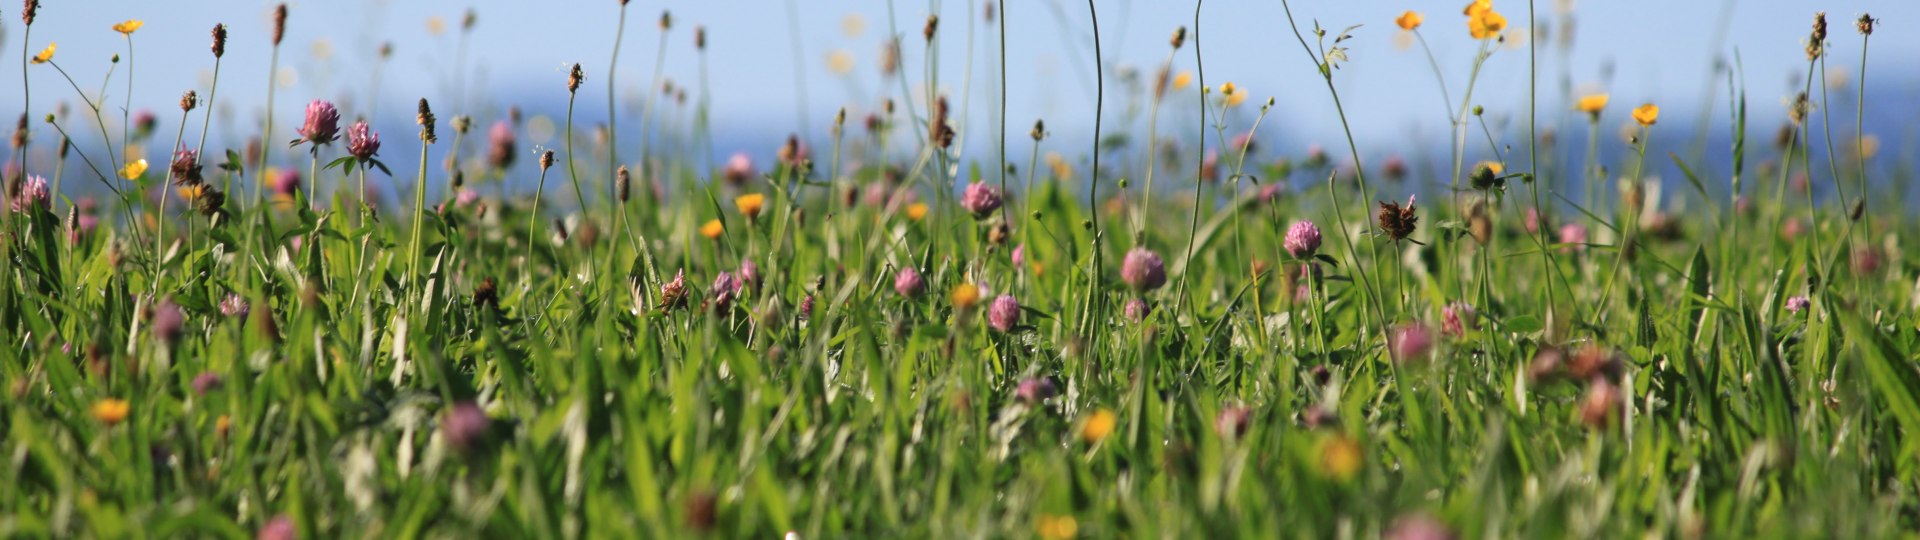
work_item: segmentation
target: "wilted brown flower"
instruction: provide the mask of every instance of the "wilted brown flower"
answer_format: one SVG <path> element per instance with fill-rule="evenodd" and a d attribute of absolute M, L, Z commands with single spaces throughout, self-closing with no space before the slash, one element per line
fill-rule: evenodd
<path fill-rule="evenodd" d="M 1183 26 L 1179 26 L 1173 34 L 1170 43 L 1173 49 L 1178 49 L 1182 47 L 1187 36 L 1187 29 Z"/>
<path fill-rule="evenodd" d="M 1378 225 L 1390 238 L 1396 241 L 1404 239 L 1415 231 L 1418 219 L 1415 206 L 1415 197 L 1410 196 L 1407 204 L 1403 207 L 1396 203 L 1388 202 L 1379 202 L 1379 210 L 1377 216 Z"/>
<path fill-rule="evenodd" d="M 554 162 L 554 152 L 551 150 L 546 150 L 541 156 L 539 161 L 541 169 L 543 172 L 551 168 Z"/>
<path fill-rule="evenodd" d="M 22 20 L 26 26 L 30 26 L 34 23 L 40 3 L 39 0 L 24 0 L 22 12 Z"/>
<path fill-rule="evenodd" d="M 1873 18 L 1868 14 L 1863 13 L 1856 22 L 1856 30 L 1863 35 L 1871 36 L 1877 20 Z"/>
<path fill-rule="evenodd" d="M 570 94 L 576 93 L 584 80 L 584 73 L 582 67 L 579 63 L 574 63 L 571 69 L 567 81 L 567 88 Z"/>
<path fill-rule="evenodd" d="M 190 90 L 184 93 L 180 102 L 180 106 L 184 112 L 190 111 L 197 107 L 197 92 Z"/>

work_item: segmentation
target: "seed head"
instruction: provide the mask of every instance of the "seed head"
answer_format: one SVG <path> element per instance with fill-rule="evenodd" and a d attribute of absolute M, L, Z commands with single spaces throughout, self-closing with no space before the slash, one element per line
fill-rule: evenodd
<path fill-rule="evenodd" d="M 393 45 L 391 41 L 383 42 L 379 50 L 380 59 L 385 60 L 391 58 L 393 51 Z"/>
<path fill-rule="evenodd" d="M 567 88 L 570 94 L 577 92 L 577 91 L 584 79 L 584 73 L 580 64 L 576 63 L 572 66 L 567 82 Z"/>
<path fill-rule="evenodd" d="M 470 7 L 464 14 L 462 22 L 462 31 L 471 31 L 477 22 L 477 14 L 475 10 Z"/>
<path fill-rule="evenodd" d="M 1414 232 L 1419 217 L 1416 215 L 1415 198 L 1410 196 L 1408 203 L 1403 207 L 1393 202 L 1379 202 L 1379 210 L 1377 217 L 1379 227 L 1392 239 L 1397 241 L 1405 238 Z"/>
<path fill-rule="evenodd" d="M 22 20 L 26 26 L 30 26 L 34 23 L 40 3 L 39 0 L 24 0 L 24 4 L 22 10 Z"/>
<path fill-rule="evenodd" d="M 672 17 L 670 11 L 663 11 L 659 19 L 659 26 L 662 31 L 670 30 L 672 26 Z"/>
<path fill-rule="evenodd" d="M 196 185 L 202 182 L 202 168 L 198 161 L 198 155 L 196 151 L 191 149 L 182 149 L 176 152 L 170 166 L 170 171 L 176 185 Z"/>
<path fill-rule="evenodd" d="M 211 31 L 212 37 L 211 51 L 217 59 L 224 55 L 227 38 L 227 27 L 223 24 L 216 24 Z"/>
<path fill-rule="evenodd" d="M 1030 133 L 1031 138 L 1036 141 L 1039 141 L 1043 139 L 1046 133 L 1043 120 L 1036 120 L 1033 128 Z"/>
<path fill-rule="evenodd" d="M 197 107 L 197 92 L 190 90 L 184 93 L 180 102 L 180 106 L 184 112 L 191 111 Z"/>
<path fill-rule="evenodd" d="M 540 162 L 540 167 L 543 172 L 550 168 L 553 164 L 554 160 L 554 152 L 551 150 L 547 150 L 541 155 Z"/>
<path fill-rule="evenodd" d="M 627 166 L 623 165 L 617 170 L 615 186 L 618 200 L 623 203 L 628 202 L 630 197 L 630 173 Z"/>
<path fill-rule="evenodd" d="M 1809 60 L 1819 59 L 1824 53 L 1824 43 L 1827 37 L 1827 24 L 1824 10 L 1816 13 L 1812 30 L 1805 48 L 1807 56 Z"/>
<path fill-rule="evenodd" d="M 1870 36 L 1873 32 L 1874 27 L 1878 20 L 1873 18 L 1868 14 L 1862 14 L 1856 22 L 1856 30 L 1863 35 Z"/>
<path fill-rule="evenodd" d="M 705 26 L 701 25 L 694 28 L 694 43 L 697 50 L 704 51 L 706 44 L 706 31 Z"/>
<path fill-rule="evenodd" d="M 421 126 L 420 138 L 430 144 L 437 142 L 436 127 L 436 120 L 434 115 L 426 98 L 420 98 L 418 106 L 418 111 L 416 119 L 417 124 Z"/>
<path fill-rule="evenodd" d="M 283 41 L 288 10 L 287 4 L 281 3 L 276 6 L 273 18 L 273 29 L 271 42 L 273 46 L 278 47 Z"/>
<path fill-rule="evenodd" d="M 926 23 L 923 29 L 923 35 L 926 41 L 931 42 L 935 35 L 938 27 L 939 20 L 937 15 L 929 15 Z"/>

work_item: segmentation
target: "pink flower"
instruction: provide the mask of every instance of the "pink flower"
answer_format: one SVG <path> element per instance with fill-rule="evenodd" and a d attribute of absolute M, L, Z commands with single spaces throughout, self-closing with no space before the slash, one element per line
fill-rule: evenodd
<path fill-rule="evenodd" d="M 1285 249 L 1294 257 L 1300 259 L 1308 259 L 1313 257 L 1322 244 L 1322 235 L 1319 229 L 1310 221 L 1298 221 L 1293 224 L 1286 233 L 1283 244 Z"/>
<path fill-rule="evenodd" d="M 31 176 L 22 184 L 19 192 L 9 204 L 13 212 L 25 212 L 30 208 L 37 206 L 41 208 L 50 208 L 51 194 L 47 182 L 42 176 Z"/>
<path fill-rule="evenodd" d="M 336 107 L 330 102 L 323 100 L 315 100 L 307 106 L 304 123 L 298 132 L 305 142 L 317 144 L 329 144 L 338 138 L 340 115 Z"/>
<path fill-rule="evenodd" d="M 761 282 L 761 276 L 755 263 L 750 259 L 743 259 L 740 267 L 736 274 L 742 286 L 747 289 L 754 290 L 758 290 Z"/>
<path fill-rule="evenodd" d="M 1003 332 L 1010 332 L 1019 322 L 1021 311 L 1017 300 L 1011 295 L 1001 295 L 994 300 L 990 306 L 988 314 L 989 324 L 993 329 Z"/>
<path fill-rule="evenodd" d="M 1224 438 L 1237 438 L 1245 434 L 1251 424 L 1252 410 L 1246 407 L 1237 405 L 1230 405 L 1221 409 L 1214 422 L 1214 428 L 1217 434 Z"/>
<path fill-rule="evenodd" d="M 1201 168 L 1202 181 L 1214 181 L 1218 180 L 1219 174 L 1219 163 L 1218 152 L 1215 150 L 1208 150 L 1204 155 Z"/>
<path fill-rule="evenodd" d="M 1253 138 L 1254 134 L 1250 131 L 1237 135 L 1233 140 L 1230 149 L 1237 153 L 1243 149 L 1248 153 L 1252 153 L 1255 147 Z"/>
<path fill-rule="evenodd" d="M 1477 329 L 1477 310 L 1472 306 L 1463 302 L 1454 302 L 1442 308 L 1443 320 L 1443 333 L 1448 336 L 1458 338 L 1464 335 L 1465 331 Z"/>
<path fill-rule="evenodd" d="M 154 309 L 151 322 L 151 329 L 154 337 L 166 344 L 171 344 L 177 341 L 184 327 L 184 314 L 181 308 L 171 300 L 162 300 Z"/>
<path fill-rule="evenodd" d="M 925 282 L 921 274 L 911 267 L 903 267 L 896 275 L 894 286 L 896 292 L 905 297 L 916 298 L 925 292 Z"/>
<path fill-rule="evenodd" d="M 256 540 L 298 540 L 297 526 L 292 519 L 284 515 L 280 515 L 271 519 L 256 532 Z"/>
<path fill-rule="evenodd" d="M 1395 361 L 1401 363 L 1412 363 L 1426 360 L 1433 347 L 1433 341 L 1430 331 L 1423 325 L 1416 323 L 1408 323 L 1395 328 L 1390 334 L 1390 345 Z"/>
<path fill-rule="evenodd" d="M 250 311 L 250 306 L 247 300 L 237 294 L 229 293 L 218 305 L 219 311 L 225 316 L 232 318 L 244 318 Z"/>
<path fill-rule="evenodd" d="M 1125 303 L 1123 309 L 1123 313 L 1126 318 L 1132 321 L 1137 322 L 1144 320 L 1150 314 L 1151 310 L 1150 306 L 1143 299 L 1137 298 L 1132 298 Z"/>
<path fill-rule="evenodd" d="M 1786 302 L 1785 309 L 1790 312 L 1798 313 L 1804 310 L 1810 306 L 1810 300 L 1808 296 L 1802 295 L 1790 297 Z"/>
<path fill-rule="evenodd" d="M 798 318 L 803 321 L 810 319 L 815 307 L 815 297 L 812 295 L 805 295 L 798 307 Z"/>
<path fill-rule="evenodd" d="M 1525 230 L 1529 234 L 1535 234 L 1539 232 L 1542 221 L 1540 213 L 1536 209 L 1530 208 L 1526 210 L 1525 217 L 1523 221 Z"/>
<path fill-rule="evenodd" d="M 1388 540 L 1452 540 L 1456 537 L 1446 524 L 1423 514 L 1398 517 L 1390 528 L 1386 530 L 1382 536 Z"/>
<path fill-rule="evenodd" d="M 974 215 L 978 219 L 985 218 L 1001 207 L 1002 203 L 1001 195 L 992 187 L 984 183 L 975 182 L 968 185 L 963 192 L 960 204 Z"/>
<path fill-rule="evenodd" d="M 724 178 L 729 185 L 740 186 L 746 184 L 754 174 L 754 164 L 750 156 L 743 152 L 736 152 L 729 159 L 723 173 Z"/>
<path fill-rule="evenodd" d="M 462 189 L 456 194 L 455 199 L 456 205 L 463 207 L 469 206 L 479 199 L 480 195 L 477 191 L 470 189 Z"/>
<path fill-rule="evenodd" d="M 204 395 L 213 390 L 220 388 L 223 384 L 223 380 L 221 376 L 214 372 L 209 371 L 200 373 L 192 380 L 191 385 L 197 395 Z"/>
<path fill-rule="evenodd" d="M 1878 248 L 1868 247 L 1855 250 L 1851 260 L 1854 271 L 1861 275 L 1871 275 L 1877 273 L 1882 265 L 1883 259 L 1882 252 Z"/>
<path fill-rule="evenodd" d="M 348 153 L 361 160 L 369 160 L 376 156 L 381 146 L 379 135 L 372 131 L 368 123 L 364 121 L 358 121 L 348 128 Z"/>
<path fill-rule="evenodd" d="M 489 165 L 495 169 L 506 169 L 512 165 L 517 154 L 515 150 L 516 138 L 512 125 L 506 121 L 497 121 L 489 128 L 489 147 L 487 158 Z"/>
<path fill-rule="evenodd" d="M 302 182 L 301 176 L 298 170 L 291 168 L 287 168 L 279 170 L 272 180 L 272 190 L 276 195 L 291 196 L 297 193 Z"/>
<path fill-rule="evenodd" d="M 1121 274 L 1123 281 L 1137 291 L 1151 291 L 1164 285 L 1167 279 L 1162 258 L 1153 252 L 1143 247 L 1137 247 L 1127 252 L 1123 260 Z"/>
<path fill-rule="evenodd" d="M 1013 249 L 1010 256 L 1010 260 L 1011 264 L 1016 270 L 1024 266 L 1024 244 L 1020 244 Z"/>
<path fill-rule="evenodd" d="M 1015 395 L 1018 400 L 1030 404 L 1037 404 L 1056 395 L 1057 389 L 1054 383 L 1049 379 L 1042 377 L 1030 377 L 1019 382 L 1016 388 Z"/>
<path fill-rule="evenodd" d="M 1559 243 L 1571 245 L 1562 248 L 1562 252 L 1583 251 L 1589 239 L 1588 230 L 1585 226 L 1577 223 L 1567 223 L 1559 228 Z"/>
<path fill-rule="evenodd" d="M 484 442 L 491 427 L 491 420 L 480 406 L 470 400 L 455 404 L 448 412 L 441 425 L 441 433 L 448 445 L 463 453 L 478 450 Z"/>

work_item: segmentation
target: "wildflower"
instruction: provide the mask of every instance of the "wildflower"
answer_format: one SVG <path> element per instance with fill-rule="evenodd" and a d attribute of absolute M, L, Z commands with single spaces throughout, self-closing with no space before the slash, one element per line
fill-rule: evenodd
<path fill-rule="evenodd" d="M 1056 516 L 1042 515 L 1039 519 L 1037 525 L 1037 535 L 1044 540 L 1068 540 L 1077 536 L 1077 522 L 1072 516 Z"/>
<path fill-rule="evenodd" d="M 148 168 L 148 162 L 144 159 L 137 159 L 126 164 L 120 171 L 120 176 L 125 179 L 130 180 L 135 180 L 142 176 Z"/>
<path fill-rule="evenodd" d="M 180 108 L 185 112 L 189 112 L 196 108 L 198 104 L 197 92 L 193 90 L 187 90 L 182 96 L 180 103 Z"/>
<path fill-rule="evenodd" d="M 1378 203 L 1380 207 L 1377 217 L 1379 227 L 1392 239 L 1396 241 L 1404 239 L 1414 232 L 1418 221 L 1415 205 L 1415 196 L 1410 196 L 1407 204 L 1403 207 L 1395 203 L 1387 202 Z"/>
<path fill-rule="evenodd" d="M 752 193 L 739 196 L 734 201 L 737 208 L 741 213 L 750 219 L 755 219 L 759 215 L 765 204 L 765 195 L 757 193 Z"/>
<path fill-rule="evenodd" d="M 1215 418 L 1214 430 L 1220 437 L 1232 439 L 1244 435 L 1251 425 L 1252 409 L 1237 405 L 1230 405 L 1221 409 Z"/>
<path fill-rule="evenodd" d="M 1476 16 L 1492 10 L 1492 4 L 1491 0 L 1473 0 L 1463 9 L 1463 15 L 1470 17 Z"/>
<path fill-rule="evenodd" d="M 748 289 L 758 290 L 761 280 L 761 276 L 757 266 L 751 259 L 744 259 L 736 273 L 742 286 Z"/>
<path fill-rule="evenodd" d="M 910 298 L 917 298 L 925 292 L 925 281 L 922 275 L 912 267 L 908 266 L 901 269 L 896 275 L 894 282 L 894 289 L 902 296 Z"/>
<path fill-rule="evenodd" d="M 989 325 L 996 330 L 1003 332 L 1011 332 L 1020 320 L 1021 309 L 1015 297 L 1011 295 L 1001 295 L 991 303 L 988 314 Z"/>
<path fill-rule="evenodd" d="M 1024 260 L 1024 244 L 1020 244 L 1014 248 L 1010 254 L 1010 263 L 1016 270 L 1023 266 Z"/>
<path fill-rule="evenodd" d="M 1452 540 L 1457 537 L 1445 523 L 1423 514 L 1415 514 L 1398 517 L 1389 528 L 1381 535 L 1388 540 Z"/>
<path fill-rule="evenodd" d="M 807 320 L 811 317 L 815 304 L 815 297 L 810 294 L 803 297 L 798 307 L 798 311 L 797 315 L 800 320 Z"/>
<path fill-rule="evenodd" d="M 1869 36 L 1873 33 L 1874 27 L 1878 20 L 1872 17 L 1868 14 L 1862 14 L 1856 21 L 1856 30 L 1863 35 Z"/>
<path fill-rule="evenodd" d="M 1581 347 L 1565 360 L 1565 371 L 1571 378 L 1581 381 L 1604 380 L 1617 380 L 1624 372 L 1624 363 L 1617 352 L 1610 348 L 1591 343 Z"/>
<path fill-rule="evenodd" d="M 1100 408 L 1090 413 L 1082 420 L 1079 431 L 1079 435 L 1083 442 L 1090 444 L 1097 444 L 1109 436 L 1117 426 L 1117 414 L 1110 409 Z"/>
<path fill-rule="evenodd" d="M 736 152 L 729 159 L 724 171 L 723 178 L 730 184 L 736 186 L 742 186 L 751 179 L 754 171 L 754 165 L 750 156 L 743 152 Z"/>
<path fill-rule="evenodd" d="M 336 107 L 330 102 L 323 100 L 314 100 L 307 105 L 304 123 L 298 132 L 303 138 L 304 142 L 316 144 L 329 144 L 338 138 L 340 115 Z"/>
<path fill-rule="evenodd" d="M 1340 481 L 1349 480 L 1358 473 L 1364 464 L 1364 449 L 1357 440 L 1343 434 L 1332 434 L 1324 437 L 1318 445 L 1319 471 L 1328 478 Z"/>
<path fill-rule="evenodd" d="M 268 521 L 256 534 L 256 540 L 297 540 L 298 534 L 296 525 L 289 516 L 279 515 Z"/>
<path fill-rule="evenodd" d="M 57 47 L 57 43 L 51 42 L 47 46 L 31 58 L 31 63 L 36 64 L 42 64 L 50 62 L 54 55 Z"/>
<path fill-rule="evenodd" d="M 1484 161 L 1476 165 L 1470 179 L 1473 189 L 1484 190 L 1499 188 L 1504 188 L 1505 182 L 1501 175 L 1505 168 L 1501 163 L 1492 161 Z"/>
<path fill-rule="evenodd" d="M 1559 228 L 1559 242 L 1568 245 L 1561 248 L 1563 252 L 1584 250 L 1588 241 L 1588 229 L 1584 226 L 1577 223 L 1567 223 Z"/>
<path fill-rule="evenodd" d="M 927 215 L 929 211 L 929 206 L 925 203 L 915 203 L 908 206 L 905 211 L 908 218 L 917 221 L 923 220 Z"/>
<path fill-rule="evenodd" d="M 1407 163 L 1401 156 L 1389 156 L 1382 165 L 1382 172 L 1385 177 L 1390 180 L 1397 181 L 1404 179 L 1408 173 L 1409 168 Z"/>
<path fill-rule="evenodd" d="M 139 29 L 144 25 L 143 21 L 136 19 L 130 19 L 123 22 L 112 25 L 112 29 L 124 35 L 130 35 Z"/>
<path fill-rule="evenodd" d="M 570 94 L 576 93 L 578 89 L 584 81 L 584 71 L 580 64 L 576 63 L 571 67 L 567 80 L 566 87 Z"/>
<path fill-rule="evenodd" d="M 125 400 L 113 398 L 106 398 L 95 402 L 90 408 L 90 414 L 97 420 L 109 426 L 117 425 L 125 420 L 130 414 L 130 404 Z"/>
<path fill-rule="evenodd" d="M 677 271 L 673 279 L 660 285 L 660 303 L 664 310 L 678 307 L 684 302 L 686 295 L 686 286 L 684 276 L 684 269 Z"/>
<path fill-rule="evenodd" d="M 949 293 L 949 300 L 957 310 L 967 310 L 972 308 L 977 304 L 982 293 L 980 286 L 970 283 L 962 283 L 953 287 Z"/>
<path fill-rule="evenodd" d="M 984 183 L 976 182 L 970 184 L 965 188 L 960 204 L 971 212 L 976 219 L 982 219 L 990 215 L 1002 205 L 1001 195 L 992 187 Z"/>
<path fill-rule="evenodd" d="M 491 420 L 479 405 L 471 401 L 464 401 L 454 405 L 447 413 L 440 426 L 441 433 L 448 445 L 461 452 L 469 452 L 479 449 L 490 429 Z"/>
<path fill-rule="evenodd" d="M 1581 420 L 1591 429 L 1604 430 L 1610 427 L 1619 414 L 1623 404 L 1620 389 L 1612 383 L 1604 380 L 1598 380 L 1590 384 L 1580 404 L 1579 412 Z"/>
<path fill-rule="evenodd" d="M 420 139 L 429 144 L 437 142 L 436 127 L 436 115 L 431 111 L 430 104 L 426 98 L 421 98 L 418 103 L 416 119 L 416 124 L 421 126 Z M 546 154 L 551 157 L 551 150 Z"/>
<path fill-rule="evenodd" d="M 1416 30 L 1423 23 L 1423 18 L 1421 14 L 1415 11 L 1408 10 L 1395 19 L 1395 23 L 1402 29 L 1408 31 Z"/>
<path fill-rule="evenodd" d="M 196 151 L 191 149 L 182 149 L 175 152 L 173 160 L 170 165 L 170 171 L 176 185 L 196 185 L 202 183 L 202 167 L 198 162 L 198 156 Z"/>
<path fill-rule="evenodd" d="M 222 315 L 231 318 L 244 318 L 250 311 L 250 305 L 244 298 L 237 294 L 233 293 L 228 293 L 219 304 L 218 308 Z"/>
<path fill-rule="evenodd" d="M 1811 34 L 1806 45 L 1806 52 L 1809 60 L 1817 59 L 1824 54 L 1824 43 L 1828 34 L 1826 16 L 1825 11 L 1816 13 Z"/>
<path fill-rule="evenodd" d="M 1131 298 L 1123 305 L 1123 315 L 1128 319 L 1132 321 L 1138 322 L 1145 319 L 1150 312 L 1151 308 L 1143 299 L 1137 298 Z"/>
<path fill-rule="evenodd" d="M 494 123 L 489 130 L 489 148 L 487 156 L 487 161 L 490 167 L 499 170 L 504 170 L 512 165 L 518 153 L 515 150 L 516 137 L 511 124 L 503 120 Z"/>
<path fill-rule="evenodd" d="M 1032 377 L 1021 380 L 1018 384 L 1015 391 L 1015 397 L 1020 401 L 1030 404 L 1037 404 L 1056 395 L 1057 389 L 1054 383 L 1049 379 L 1042 377 Z"/>
<path fill-rule="evenodd" d="M 1314 404 L 1301 413 L 1301 420 L 1303 425 L 1310 429 L 1333 428 L 1340 422 L 1337 415 L 1325 408 Z M 1318 385 L 1324 386 L 1331 376 L 1330 372 L 1322 365 L 1317 365 L 1312 372 Z"/>
<path fill-rule="evenodd" d="M 1462 337 L 1466 331 L 1477 329 L 1477 310 L 1469 304 L 1457 301 L 1442 308 L 1443 321 L 1442 329 L 1445 335 L 1456 338 Z"/>
<path fill-rule="evenodd" d="M 717 299 L 716 303 L 723 303 L 741 290 L 742 285 L 738 278 L 729 272 L 723 271 L 718 273 L 710 289 L 711 293 L 715 295 Z"/>
<path fill-rule="evenodd" d="M 29 27 L 34 23 L 40 3 L 39 0 L 24 0 L 21 14 L 24 24 Z"/>
<path fill-rule="evenodd" d="M 1283 244 L 1284 248 L 1294 257 L 1298 259 L 1308 259 L 1313 257 L 1322 244 L 1322 233 L 1311 221 L 1297 221 L 1287 231 Z"/>
<path fill-rule="evenodd" d="M 1433 343 L 1430 331 L 1426 326 L 1416 323 L 1402 324 L 1390 333 L 1390 345 L 1395 361 L 1403 363 L 1424 361 L 1432 351 Z"/>
<path fill-rule="evenodd" d="M 301 176 L 298 170 L 291 168 L 277 170 L 272 176 L 271 188 L 276 195 L 289 196 L 299 192 L 299 188 L 302 182 Z"/>
<path fill-rule="evenodd" d="M 1804 311 L 1810 304 L 1810 300 L 1808 296 L 1802 295 L 1790 297 L 1786 302 L 1785 309 L 1790 312 L 1797 313 Z"/>
<path fill-rule="evenodd" d="M 1601 113 L 1608 104 L 1610 97 L 1607 93 L 1585 95 L 1578 98 L 1574 106 L 1574 110 L 1588 114 L 1592 120 L 1597 121 Z"/>
<path fill-rule="evenodd" d="M 1642 126 L 1650 126 L 1656 123 L 1660 111 L 1658 106 L 1651 103 L 1647 103 L 1633 110 L 1632 115 L 1635 121 Z"/>
<path fill-rule="evenodd" d="M 1473 39 L 1482 40 L 1497 37 L 1507 26 L 1506 17 L 1489 9 L 1470 16 L 1468 22 L 1469 33 Z"/>
<path fill-rule="evenodd" d="M 51 196 L 47 182 L 42 176 L 29 176 L 20 187 L 19 191 L 10 202 L 10 206 L 13 212 L 19 213 L 35 207 L 51 209 Z"/>
<path fill-rule="evenodd" d="M 1869 275 L 1877 273 L 1882 265 L 1883 259 L 1883 254 L 1881 250 L 1875 247 L 1854 249 L 1851 260 L 1853 270 L 1859 275 Z"/>
<path fill-rule="evenodd" d="M 1544 381 L 1559 375 L 1566 361 L 1566 354 L 1561 348 L 1550 346 L 1542 346 L 1535 353 L 1530 361 L 1526 371 L 1529 381 L 1537 383 Z"/>
<path fill-rule="evenodd" d="M 718 219 L 711 219 L 700 227 L 699 232 L 702 236 L 708 239 L 713 240 L 720 238 L 725 230 L 723 223 Z"/>
<path fill-rule="evenodd" d="M 1225 106 L 1233 106 L 1238 105 L 1246 100 L 1247 94 L 1232 82 L 1227 82 L 1222 85 L 1220 91 L 1222 96 L 1225 101 Z"/>
<path fill-rule="evenodd" d="M 378 133 L 372 131 L 369 124 L 362 119 L 349 127 L 347 134 L 348 143 L 347 148 L 349 154 L 363 161 L 370 160 L 376 156 L 381 144 Z"/>
<path fill-rule="evenodd" d="M 1172 82 L 1172 88 L 1177 91 L 1186 89 L 1193 82 L 1193 73 L 1186 71 L 1182 71 L 1173 77 Z"/>
<path fill-rule="evenodd" d="M 1127 252 L 1123 260 L 1121 272 L 1122 280 L 1137 291 L 1151 291 L 1164 285 L 1166 281 L 1166 274 L 1162 257 L 1143 247 L 1137 247 Z"/>
<path fill-rule="evenodd" d="M 285 25 L 288 14 L 288 9 L 287 4 L 283 2 L 277 5 L 272 18 L 273 22 L 273 30 L 271 36 L 271 42 L 273 46 L 277 47 L 282 43 L 285 32 Z"/>
<path fill-rule="evenodd" d="M 202 372 L 195 376 L 191 383 L 191 385 L 197 395 L 204 395 L 213 390 L 219 389 L 223 384 L 223 379 L 218 373 L 208 371 Z"/>

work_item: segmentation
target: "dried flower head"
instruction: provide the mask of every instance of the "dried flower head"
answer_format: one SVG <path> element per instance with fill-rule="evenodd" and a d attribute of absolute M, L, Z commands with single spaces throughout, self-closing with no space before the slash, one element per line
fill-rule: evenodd
<path fill-rule="evenodd" d="M 198 161 L 198 155 L 196 151 L 191 149 L 182 149 L 175 152 L 173 159 L 170 165 L 170 172 L 176 185 L 197 185 L 203 181 L 202 168 Z"/>
<path fill-rule="evenodd" d="M 925 40 L 931 42 L 935 35 L 939 24 L 939 19 L 937 15 L 929 15 L 923 29 L 923 36 Z"/>
<path fill-rule="evenodd" d="M 1406 238 L 1414 232 L 1418 221 L 1414 196 L 1410 196 L 1408 202 L 1404 207 L 1392 202 L 1379 202 L 1379 210 L 1377 217 L 1379 227 L 1393 240 L 1398 241 Z"/>
<path fill-rule="evenodd" d="M 551 150 L 547 150 L 542 153 L 539 159 L 539 163 L 540 167 L 543 172 L 551 168 L 554 163 L 554 152 Z"/>
<path fill-rule="evenodd" d="M 581 64 L 575 62 L 570 69 L 566 86 L 570 94 L 575 93 L 584 81 L 584 72 Z"/>
<path fill-rule="evenodd" d="M 694 43 L 697 51 L 704 51 L 707 42 L 705 25 L 697 25 L 694 30 Z"/>
<path fill-rule="evenodd" d="M 1856 30 L 1863 35 L 1870 36 L 1873 32 L 1875 26 L 1878 20 L 1870 16 L 1870 14 L 1863 13 L 1856 21 Z"/>
<path fill-rule="evenodd" d="M 27 26 L 31 26 L 34 22 L 37 16 L 37 11 L 40 5 L 40 0 L 24 0 L 24 3 L 21 14 L 23 22 Z"/>
<path fill-rule="evenodd" d="M 225 24 L 216 24 L 211 31 L 212 37 L 211 51 L 217 59 L 222 57 L 225 51 L 228 34 Z"/>
<path fill-rule="evenodd" d="M 1170 41 L 1170 44 L 1173 49 L 1181 49 L 1187 37 L 1187 28 L 1183 26 L 1179 26 L 1174 32 Z"/>
<path fill-rule="evenodd" d="M 671 29 L 673 20 L 670 11 L 664 11 L 664 9 L 659 18 L 658 26 L 663 31 Z"/>
<path fill-rule="evenodd" d="M 627 166 L 623 165 L 617 169 L 616 176 L 615 188 L 617 199 L 624 204 L 630 200 L 630 172 Z"/>
<path fill-rule="evenodd" d="M 271 42 L 273 46 L 277 47 L 282 43 L 285 33 L 285 29 L 288 10 L 287 4 L 281 3 L 276 6 L 272 19 L 273 21 L 273 30 L 271 36 Z"/>
<path fill-rule="evenodd" d="M 198 104 L 197 92 L 188 89 L 182 96 L 180 102 L 180 106 L 183 112 L 189 112 L 196 108 Z"/>

